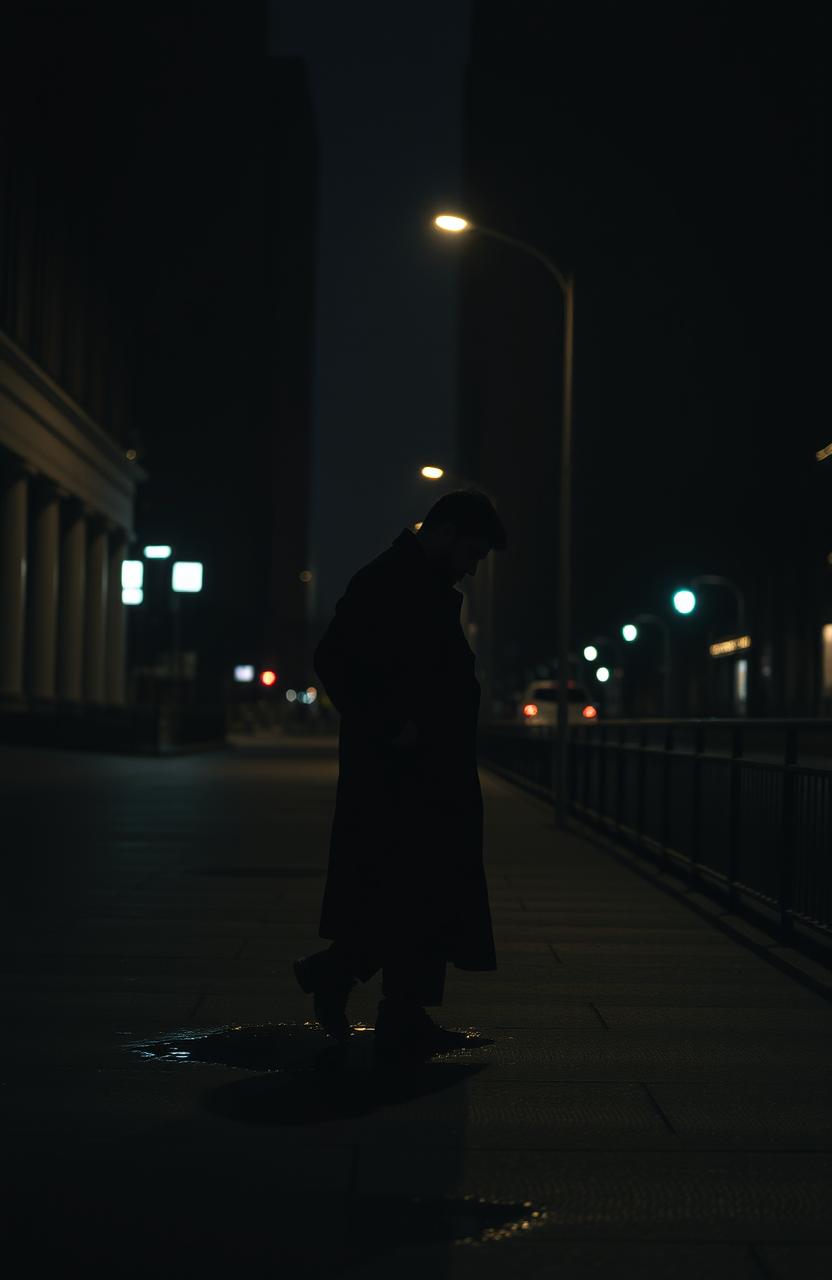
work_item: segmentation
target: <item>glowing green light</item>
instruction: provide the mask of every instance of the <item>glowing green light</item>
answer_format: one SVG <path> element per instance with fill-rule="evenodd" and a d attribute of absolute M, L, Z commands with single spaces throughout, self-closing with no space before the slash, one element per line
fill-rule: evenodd
<path fill-rule="evenodd" d="M 688 615 L 693 612 L 696 606 L 696 596 L 690 589 L 680 589 L 675 592 L 673 596 L 673 605 L 677 612 L 683 615 Z"/>

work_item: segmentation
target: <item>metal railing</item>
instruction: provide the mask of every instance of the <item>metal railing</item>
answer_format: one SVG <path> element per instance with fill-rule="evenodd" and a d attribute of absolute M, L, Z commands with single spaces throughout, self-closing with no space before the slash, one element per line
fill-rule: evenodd
<path fill-rule="evenodd" d="M 832 720 L 727 720 L 621 720 L 576 727 L 569 734 L 569 813 L 676 875 L 785 942 L 827 964 L 832 963 Z M 480 729 L 480 759 L 554 801 L 556 729 L 490 725 Z"/>

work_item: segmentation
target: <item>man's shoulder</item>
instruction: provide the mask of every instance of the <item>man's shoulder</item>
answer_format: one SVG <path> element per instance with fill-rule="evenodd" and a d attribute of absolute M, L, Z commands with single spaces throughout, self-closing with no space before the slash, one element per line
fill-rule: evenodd
<path fill-rule="evenodd" d="M 356 571 L 348 583 L 346 591 L 355 594 L 390 589 L 400 580 L 401 574 L 395 547 L 390 547 Z"/>
<path fill-rule="evenodd" d="M 347 585 L 347 592 L 382 591 L 399 591 L 409 596 L 426 582 L 422 551 L 418 549 L 414 535 L 408 530 L 404 530 L 391 545 L 355 573 Z"/>

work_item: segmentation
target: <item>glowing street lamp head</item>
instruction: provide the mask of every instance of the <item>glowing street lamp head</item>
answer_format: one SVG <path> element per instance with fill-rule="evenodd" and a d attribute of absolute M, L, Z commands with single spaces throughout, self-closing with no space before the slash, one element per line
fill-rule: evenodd
<path fill-rule="evenodd" d="M 621 631 L 623 638 L 626 642 L 631 643 L 637 639 L 638 635 L 638 628 L 633 624 L 626 624 L 622 627 Z"/>
<path fill-rule="evenodd" d="M 583 651 L 583 655 L 586 661 L 591 662 L 595 661 L 598 656 L 598 651 L 596 647 L 590 644 L 585 647 Z"/>
<path fill-rule="evenodd" d="M 673 596 L 673 605 L 677 612 L 683 615 L 688 615 L 692 613 L 696 606 L 696 596 L 690 589 L 680 589 L 675 592 Z"/>
<path fill-rule="evenodd" d="M 601 683 L 605 683 L 609 681 L 610 677 L 610 672 L 608 668 L 603 665 L 596 670 L 596 679 Z"/>
<path fill-rule="evenodd" d="M 425 466 L 421 468 L 420 474 L 425 478 L 435 480 L 441 479 L 444 474 L 444 468 L 433 466 Z"/>
<path fill-rule="evenodd" d="M 467 219 L 454 215 L 441 214 L 434 218 L 434 225 L 438 228 L 444 231 L 454 233 L 459 233 L 468 229 L 470 225 Z"/>

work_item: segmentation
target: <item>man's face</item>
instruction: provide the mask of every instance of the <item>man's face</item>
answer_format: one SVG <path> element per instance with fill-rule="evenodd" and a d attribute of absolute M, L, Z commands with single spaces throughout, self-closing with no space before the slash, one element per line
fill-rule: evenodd
<path fill-rule="evenodd" d="M 456 537 L 451 545 L 449 561 L 449 572 L 453 583 L 459 583 L 466 575 L 475 576 L 479 562 L 486 557 L 490 549 L 489 544 L 479 536 L 462 533 Z"/>

